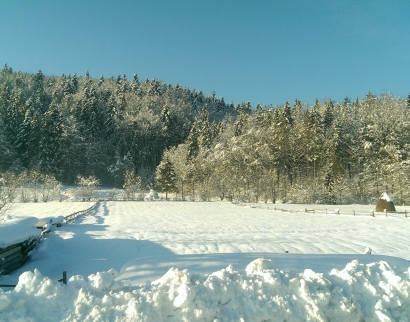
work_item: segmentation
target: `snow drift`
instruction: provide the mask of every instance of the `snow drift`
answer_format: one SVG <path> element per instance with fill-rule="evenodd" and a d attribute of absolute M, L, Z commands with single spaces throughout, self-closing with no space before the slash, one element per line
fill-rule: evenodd
<path fill-rule="evenodd" d="M 211 274 L 191 274 L 188 270 L 181 271 L 173 267 L 159 280 L 134 287 L 126 286 L 116 280 L 117 273 L 113 270 L 92 274 L 86 280 L 81 276 L 72 276 L 66 286 L 42 276 L 38 270 L 23 273 L 15 290 L 5 292 L 0 290 L 0 320 L 5 321 L 36 321 L 34 317 L 41 317 L 42 321 L 252 321 L 372 321 L 409 321 L 410 313 L 410 271 L 401 272 L 396 270 L 383 261 L 365 265 L 353 260 L 342 270 L 333 269 L 329 273 L 321 274 L 308 269 L 301 273 L 284 272 L 274 268 L 274 263 L 263 259 L 258 259 L 248 265 L 245 273 L 238 272 L 231 266 Z"/>
<path fill-rule="evenodd" d="M 36 238 L 40 237 L 40 233 L 36 226 L 38 219 L 34 217 L 27 217 L 25 218 L 16 218 L 10 219 L 4 222 L 0 223 L 0 249 L 22 242 L 31 238 L 35 239 Z"/>

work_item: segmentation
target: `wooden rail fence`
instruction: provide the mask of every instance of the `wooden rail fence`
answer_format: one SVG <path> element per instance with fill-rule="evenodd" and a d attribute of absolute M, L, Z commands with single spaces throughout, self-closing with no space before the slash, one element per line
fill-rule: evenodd
<path fill-rule="evenodd" d="M 84 215 L 93 210 L 100 202 L 100 200 L 99 199 L 96 203 L 87 209 L 79 211 L 76 212 L 67 216 L 65 216 L 65 220 L 67 223 L 71 222 L 76 218 L 81 215 Z"/>
<path fill-rule="evenodd" d="M 41 238 L 41 234 L 38 238 L 31 238 L 23 242 L 12 245 L 2 249 L 0 249 L 0 275 L 5 275 L 18 268 L 22 266 L 26 262 L 29 257 L 31 252 L 35 247 Z"/>
<path fill-rule="evenodd" d="M 239 206 L 247 206 L 251 208 L 264 209 L 284 212 L 291 213 L 301 213 L 299 212 L 306 213 L 321 214 L 338 215 L 342 215 L 365 216 L 373 216 L 371 217 L 381 216 L 399 218 L 407 218 L 408 214 L 407 210 L 400 212 L 390 212 L 386 211 L 382 212 L 377 212 L 373 210 L 366 212 L 362 211 L 358 211 L 352 210 L 352 212 L 344 211 L 340 210 L 318 209 L 310 209 L 306 208 L 297 210 L 293 209 L 285 209 L 274 206 L 266 206 L 250 204 L 240 203 Z"/>
<path fill-rule="evenodd" d="M 41 240 L 43 236 L 39 232 L 39 237 L 35 238 L 30 238 L 22 242 L 11 245 L 5 248 L 0 248 L 0 275 L 6 275 L 18 268 L 24 265 L 24 264 L 28 259 L 32 251 Z M 94 209 L 99 203 L 99 200 L 96 203 L 87 209 L 76 212 L 65 217 L 65 222 L 72 222 L 76 218 L 81 215 L 86 214 Z M 62 281 L 66 281 L 66 277 L 64 280 L 64 273 Z M 7 284 L 2 286 L 7 287 Z"/>

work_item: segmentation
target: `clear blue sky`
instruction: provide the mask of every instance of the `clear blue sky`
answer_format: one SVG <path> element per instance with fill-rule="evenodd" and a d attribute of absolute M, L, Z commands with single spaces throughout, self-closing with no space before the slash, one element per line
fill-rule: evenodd
<path fill-rule="evenodd" d="M 173 84 L 177 84 L 209 94 L 215 91 L 217 96 L 237 104 L 243 101 L 250 101 L 252 106 L 284 104 L 286 100 L 293 101 L 297 98 L 310 104 L 317 98 L 321 100 L 342 100 L 347 96 L 352 99 L 363 98 L 368 91 L 378 95 L 387 90 L 396 96 L 407 97 L 410 91 L 410 0 L 280 0 L 262 1 L 184 0 L 153 1 L 61 0 L 0 0 L 0 65 L 7 63 L 14 71 L 36 72 L 41 69 L 45 74 L 58 76 L 71 74 L 84 75 L 88 69 L 92 77 L 126 75 L 130 80 L 135 72 L 141 80 L 154 78 Z"/>

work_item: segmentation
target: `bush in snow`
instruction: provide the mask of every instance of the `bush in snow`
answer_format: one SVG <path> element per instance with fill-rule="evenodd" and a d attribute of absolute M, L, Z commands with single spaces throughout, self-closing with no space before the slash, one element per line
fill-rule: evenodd
<path fill-rule="evenodd" d="M 130 170 L 127 170 L 124 175 L 124 182 L 123 186 L 126 200 L 135 200 L 137 191 L 140 188 L 141 180 L 139 176 L 137 176 L 134 169 Z"/>
<path fill-rule="evenodd" d="M 84 201 L 90 201 L 96 188 L 100 185 L 100 181 L 93 175 L 92 175 L 88 177 L 84 177 L 78 174 L 77 179 L 77 183 L 79 187 L 77 189 L 77 196 Z"/>

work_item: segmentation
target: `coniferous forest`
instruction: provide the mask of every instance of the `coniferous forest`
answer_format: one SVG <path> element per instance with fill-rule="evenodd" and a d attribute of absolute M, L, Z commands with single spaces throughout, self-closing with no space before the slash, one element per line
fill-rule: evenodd
<path fill-rule="evenodd" d="M 126 75 L 111 78 L 72 75 L 48 76 L 39 71 L 35 74 L 14 71 L 5 64 L 0 73 L 0 175 L 17 177 L 42 175 L 64 184 L 78 183 L 78 178 L 92 176 L 106 186 L 127 188 L 137 183 L 140 190 L 150 187 L 163 190 L 167 195 L 184 200 L 208 200 L 215 199 L 258 202 L 333 203 L 372 202 L 385 190 L 400 204 L 410 202 L 410 95 L 406 98 L 395 97 L 388 93 L 373 95 L 369 92 L 363 98 L 321 101 L 317 100 L 312 107 L 296 99 L 281 106 L 252 106 L 248 103 L 228 104 L 214 93 L 208 97 L 199 91 L 165 83 L 156 79 L 140 81 L 136 73 L 130 80 Z"/>

